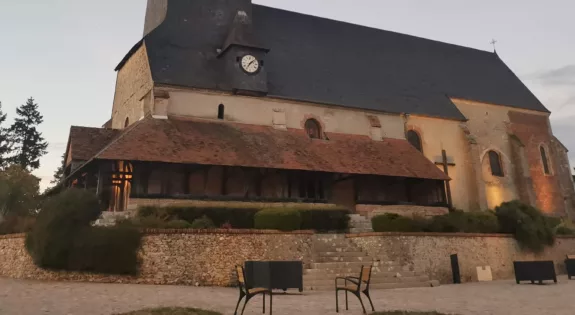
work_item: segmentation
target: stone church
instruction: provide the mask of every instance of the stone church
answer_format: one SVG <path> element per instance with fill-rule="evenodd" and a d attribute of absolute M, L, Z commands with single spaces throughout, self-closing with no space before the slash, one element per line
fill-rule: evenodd
<path fill-rule="evenodd" d="M 144 35 L 119 63 L 111 119 L 101 128 L 71 127 L 67 150 L 65 185 L 95 189 L 112 211 L 125 211 L 146 204 L 249 202 L 271 204 L 307 203 L 343 205 L 359 213 L 390 211 L 427 215 L 443 213 L 450 207 L 470 211 L 492 209 L 502 202 L 517 199 L 536 206 L 551 215 L 564 216 L 574 214 L 574 188 L 566 149 L 552 133 L 548 110 L 495 53 L 253 4 L 248 0 L 149 0 L 145 20 Z"/>

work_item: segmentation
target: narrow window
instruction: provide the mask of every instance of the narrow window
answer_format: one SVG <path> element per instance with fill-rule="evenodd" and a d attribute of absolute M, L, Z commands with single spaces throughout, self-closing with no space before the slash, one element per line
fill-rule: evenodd
<path fill-rule="evenodd" d="M 544 147 L 542 146 L 540 146 L 540 152 L 543 165 L 544 172 L 546 175 L 550 175 L 550 171 L 549 164 L 546 152 Z"/>
<path fill-rule="evenodd" d="M 225 108 L 223 104 L 220 104 L 218 107 L 218 119 L 223 120 L 224 118 Z"/>
<path fill-rule="evenodd" d="M 308 119 L 305 123 L 305 128 L 306 132 L 310 138 L 315 139 L 321 139 L 321 128 L 319 123 L 314 119 Z"/>
<path fill-rule="evenodd" d="M 409 143 L 419 151 L 423 153 L 422 146 L 421 138 L 417 132 L 413 130 L 409 130 L 407 133 L 407 139 Z"/>
<path fill-rule="evenodd" d="M 129 118 L 127 117 L 125 121 L 124 128 L 128 127 L 129 125 Z"/>
<path fill-rule="evenodd" d="M 493 176 L 502 177 L 504 177 L 503 169 L 501 163 L 500 155 L 497 152 L 493 151 L 489 151 L 488 153 L 489 157 L 491 172 Z"/>

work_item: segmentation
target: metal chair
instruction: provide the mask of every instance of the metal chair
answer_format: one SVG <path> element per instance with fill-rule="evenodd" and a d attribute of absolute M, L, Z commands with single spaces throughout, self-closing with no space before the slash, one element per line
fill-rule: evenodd
<path fill-rule="evenodd" d="M 361 297 L 362 292 L 368 299 L 372 308 L 372 311 L 375 311 L 369 292 L 370 281 L 371 279 L 372 266 L 362 266 L 361 271 L 359 277 L 338 277 L 335 279 L 336 299 L 336 312 L 340 312 L 339 311 L 338 295 L 339 291 L 345 291 L 346 305 L 346 310 L 348 310 L 348 292 L 350 292 L 356 296 L 359 300 L 361 304 L 364 314 L 367 314 L 366 310 Z M 345 284 L 342 286 L 338 285 L 338 280 L 344 280 Z M 347 285 L 349 281 L 351 284 Z"/>
<path fill-rule="evenodd" d="M 259 294 L 263 294 L 263 312 L 265 315 L 265 301 L 266 293 L 269 293 L 270 297 L 270 315 L 272 315 L 272 293 L 270 289 L 262 288 L 250 288 L 246 281 L 246 278 L 244 268 L 241 266 L 236 266 L 236 270 L 238 282 L 238 286 L 240 291 L 239 299 L 235 308 L 234 315 L 237 315 L 237 311 L 241 301 L 245 296 L 245 302 L 240 315 L 243 315 L 246 306 L 250 299 L 255 296 Z"/>

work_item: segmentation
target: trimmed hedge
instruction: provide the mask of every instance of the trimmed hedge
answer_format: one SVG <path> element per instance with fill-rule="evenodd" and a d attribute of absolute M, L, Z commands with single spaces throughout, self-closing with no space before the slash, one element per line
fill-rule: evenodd
<path fill-rule="evenodd" d="M 495 209 L 495 214 L 491 211 L 475 212 L 468 212 L 456 211 L 443 215 L 430 218 L 413 218 L 405 217 L 395 214 L 386 214 L 372 217 L 372 225 L 375 232 L 430 232 L 453 233 L 496 233 L 513 234 L 515 238 L 523 248 L 536 252 L 542 251 L 545 246 L 553 246 L 555 239 L 555 234 L 570 235 L 575 234 L 575 227 L 558 218 L 546 216 L 538 209 L 518 201 L 504 202 Z"/>
<path fill-rule="evenodd" d="M 243 229 L 252 229 L 254 224 L 254 215 L 261 209 L 249 208 L 204 207 L 173 206 L 165 207 L 145 206 L 138 209 L 137 216 L 141 218 L 152 217 L 158 217 L 165 221 L 178 220 L 183 220 L 191 223 L 205 216 L 212 220 L 213 224 L 218 227 L 227 223 L 231 224 L 234 228 Z"/>
<path fill-rule="evenodd" d="M 265 229 L 285 231 L 289 231 L 300 230 L 302 225 L 302 216 L 300 212 L 296 210 L 292 209 L 283 209 L 267 209 L 259 211 L 255 216 L 254 220 L 254 224 L 256 229 Z"/>
<path fill-rule="evenodd" d="M 175 206 L 163 207 L 145 206 L 138 209 L 137 217 L 135 221 L 137 226 L 148 227 L 155 227 L 159 228 L 164 227 L 165 223 L 175 220 L 183 220 L 192 223 L 196 220 L 205 217 L 209 218 L 213 223 L 215 227 L 221 227 L 243 229 L 252 229 L 257 228 L 255 225 L 255 215 L 262 210 L 261 208 L 245 207 L 207 207 Z M 282 209 L 293 210 L 299 212 L 301 217 L 301 224 L 298 229 L 305 230 L 314 230 L 323 232 L 328 231 L 343 231 L 347 230 L 349 223 L 349 210 L 342 208 L 306 208 L 302 206 L 301 208 L 271 208 L 274 209 Z"/>
<path fill-rule="evenodd" d="M 433 217 L 430 223 L 425 229 L 429 232 L 458 233 L 498 233 L 500 230 L 498 219 L 493 212 L 489 211 L 477 212 L 468 212 L 456 211 L 444 215 Z"/>
<path fill-rule="evenodd" d="M 70 189 L 48 199 L 43 205 L 32 230 L 26 236 L 26 247 L 36 265 L 43 268 L 59 270 L 78 271 L 113 274 L 136 274 L 138 267 L 137 251 L 140 245 L 141 235 L 136 229 L 124 226 L 120 226 L 113 228 L 104 228 L 92 227 L 91 224 L 101 215 L 101 207 L 96 195 L 86 190 Z"/>
<path fill-rule="evenodd" d="M 200 218 L 194 220 L 191 225 L 190 228 L 195 229 L 208 229 L 215 228 L 215 226 L 212 220 L 206 216 L 204 216 Z M 183 221 L 186 222 L 188 221 Z"/>
<path fill-rule="evenodd" d="M 372 217 L 372 227 L 375 232 L 421 232 L 425 231 L 425 227 L 427 223 L 423 219 L 419 219 L 402 216 L 394 213 L 388 213 Z"/>

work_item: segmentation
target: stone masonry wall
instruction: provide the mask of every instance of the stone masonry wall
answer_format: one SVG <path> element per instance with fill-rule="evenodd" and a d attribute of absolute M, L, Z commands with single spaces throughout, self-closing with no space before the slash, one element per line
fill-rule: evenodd
<path fill-rule="evenodd" d="M 139 277 L 99 275 L 71 272 L 57 272 L 40 269 L 34 265 L 24 246 L 24 235 L 14 235 L 0 238 L 0 276 L 22 279 L 124 283 L 157 284 L 175 284 L 209 286 L 228 286 L 234 284 L 235 278 L 234 266 L 240 264 L 247 260 L 296 260 L 311 261 L 312 234 L 306 232 L 286 234 L 267 232 L 257 234 L 239 230 L 234 235 L 233 230 L 228 232 L 200 233 L 163 231 L 158 234 L 149 234 L 143 237 L 143 242 L 139 255 L 142 262 Z"/>
<path fill-rule="evenodd" d="M 528 252 L 522 252 L 516 241 L 510 236 L 505 235 L 467 234 L 459 234 L 389 233 L 367 233 L 363 234 L 347 235 L 350 240 L 367 251 L 369 255 L 385 261 L 398 261 L 414 270 L 422 271 L 431 278 L 438 280 L 442 283 L 452 283 L 452 274 L 449 255 L 458 254 L 462 282 L 477 281 L 476 274 L 476 267 L 490 265 L 494 279 L 509 279 L 514 278 L 513 261 L 520 260 L 554 260 L 558 274 L 565 272 L 564 261 L 567 254 L 575 254 L 575 238 L 558 238 L 554 247 L 549 248 L 543 253 L 538 255 Z"/>
<path fill-rule="evenodd" d="M 151 98 L 153 85 L 146 48 L 143 44 L 129 59 L 118 72 L 112 113 L 112 128 L 119 129 L 123 129 L 127 117 L 130 125 L 145 115 L 144 104 L 145 97 Z"/>

